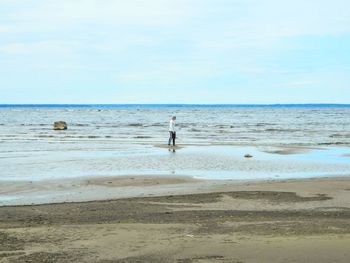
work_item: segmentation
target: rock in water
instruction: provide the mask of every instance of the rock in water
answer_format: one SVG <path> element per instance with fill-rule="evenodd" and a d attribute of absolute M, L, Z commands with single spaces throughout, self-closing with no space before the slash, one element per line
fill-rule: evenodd
<path fill-rule="evenodd" d="M 244 157 L 247 158 L 252 158 L 253 156 L 249 154 L 245 154 Z"/>
<path fill-rule="evenodd" d="M 54 122 L 54 130 L 66 130 L 67 128 L 67 123 L 63 121 L 56 121 L 58 122 Z"/>

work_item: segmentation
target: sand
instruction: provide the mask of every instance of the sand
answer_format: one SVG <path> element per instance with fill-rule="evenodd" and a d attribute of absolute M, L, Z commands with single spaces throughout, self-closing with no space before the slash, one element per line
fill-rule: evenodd
<path fill-rule="evenodd" d="M 300 154 L 307 153 L 314 149 L 315 148 L 305 147 L 274 147 L 274 149 L 270 150 L 263 150 L 264 152 L 274 154 L 285 155 Z"/>
<path fill-rule="evenodd" d="M 125 198 L 113 200 L 21 206 L 8 206 L 0 207 L 0 262 L 237 262 L 349 262 L 350 254 L 350 178 L 330 178 L 298 180 L 248 182 L 237 182 L 227 181 L 220 184 L 205 184 L 198 180 L 200 187 L 189 189 L 185 185 L 192 185 L 194 181 L 179 181 L 175 177 L 168 180 L 170 184 L 183 185 L 184 193 L 179 192 L 170 194 L 171 190 L 158 196 Z M 93 181 L 89 183 L 108 185 L 112 188 L 123 185 L 139 187 L 143 185 L 168 184 L 166 181 L 151 177 L 139 179 L 136 183 L 130 183 L 136 179 L 127 178 L 117 179 L 107 178 Z"/>

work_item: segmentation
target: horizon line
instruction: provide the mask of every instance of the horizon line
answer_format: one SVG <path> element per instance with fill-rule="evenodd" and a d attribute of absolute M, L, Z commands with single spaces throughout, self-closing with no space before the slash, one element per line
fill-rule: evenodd
<path fill-rule="evenodd" d="M 43 107 L 48 106 L 52 107 L 57 106 L 61 107 L 64 106 L 172 106 L 170 107 L 179 106 L 239 106 L 297 106 L 350 106 L 350 103 L 231 103 L 173 103 L 17 103 L 1 104 L 0 102 L 0 107 L 29 107 L 34 106 Z"/>

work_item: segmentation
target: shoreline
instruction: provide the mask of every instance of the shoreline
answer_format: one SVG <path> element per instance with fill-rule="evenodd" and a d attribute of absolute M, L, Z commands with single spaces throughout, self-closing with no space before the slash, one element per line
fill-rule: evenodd
<path fill-rule="evenodd" d="M 305 178 L 282 178 L 262 179 L 230 180 L 217 180 L 197 178 L 190 176 L 174 176 L 170 175 L 158 176 L 134 175 L 136 176 L 115 176 L 93 177 L 84 177 L 67 179 L 35 181 L 3 181 L 0 188 L 0 195 L 11 194 L 14 196 L 19 196 L 24 193 L 28 195 L 26 200 L 9 201 L 0 203 L 0 207 L 24 206 L 39 205 L 62 204 L 107 201 L 110 200 L 120 200 L 134 198 L 161 197 L 171 195 L 202 194 L 206 194 L 214 192 L 224 192 L 234 190 L 248 191 L 255 188 L 267 189 L 271 188 L 279 187 L 283 190 L 283 185 L 294 184 L 300 184 L 321 183 L 326 182 L 330 183 L 335 182 L 350 181 L 350 176 L 319 177 Z M 54 195 L 50 197 L 46 196 L 43 200 L 36 202 L 30 198 L 32 196 L 49 194 L 55 192 L 64 197 L 60 198 Z"/>
<path fill-rule="evenodd" d="M 348 148 L 263 147 L 198 147 L 183 145 L 174 152 L 160 146 L 140 152 L 122 153 L 114 156 L 112 152 L 105 152 L 102 156 L 95 152 L 90 152 L 84 156 L 82 164 L 75 156 L 68 157 L 66 152 L 62 152 L 69 162 L 63 166 L 54 159 L 51 166 L 65 168 L 54 174 L 49 168 L 43 175 L 26 169 L 24 174 L 14 173 L 19 178 L 32 178 L 38 180 L 2 180 L 0 187 L 0 262 L 41 262 L 86 262 L 90 263 L 141 262 L 163 263 L 242 262 L 307 262 L 312 263 L 347 262 L 350 257 L 347 245 L 350 241 L 350 168 L 348 160 Z M 95 176 L 76 176 L 76 169 Z M 122 170 L 129 165 L 136 167 L 134 175 L 130 170 Z M 253 158 L 244 158 L 245 153 L 253 154 Z M 71 160 L 78 160 L 74 165 L 69 166 Z M 89 166 L 89 157 L 95 165 Z M 118 171 L 127 173 L 123 177 Z M 59 178 L 62 174 L 68 177 Z"/>
<path fill-rule="evenodd" d="M 112 262 L 257 262 L 308 262 L 312 263 L 347 262 L 350 256 L 348 245 L 350 241 L 350 177 L 248 182 L 220 184 L 208 189 L 193 189 L 186 193 L 83 202 L 77 202 L 19 206 L 0 206 L 0 261 L 9 262 L 97 262 L 101 263 Z"/>
<path fill-rule="evenodd" d="M 173 194 L 189 193 L 193 191 L 198 192 L 202 189 L 214 189 L 226 184 L 235 184 L 243 182 L 259 182 L 275 180 L 296 180 L 312 178 L 345 177 L 350 175 L 349 150 L 343 148 L 275 147 L 236 147 L 230 146 L 190 147 L 180 144 L 174 153 L 172 147 L 159 145 L 140 153 L 132 152 L 128 154 L 114 155 L 112 151 L 103 153 L 102 157 L 97 158 L 99 152 L 92 152 L 81 158 L 65 154 L 65 159 L 59 162 L 51 159 L 47 167 L 46 163 L 36 164 L 33 170 L 30 161 L 23 165 L 29 169 L 11 171 L 15 175 L 10 174 L 2 178 L 0 188 L 0 205 L 12 205 L 66 202 L 71 201 L 85 201 Z M 253 155 L 253 158 L 244 158 L 245 154 Z M 91 174 L 91 176 L 82 176 L 82 174 Z M 34 157 L 34 161 L 38 159 Z"/>

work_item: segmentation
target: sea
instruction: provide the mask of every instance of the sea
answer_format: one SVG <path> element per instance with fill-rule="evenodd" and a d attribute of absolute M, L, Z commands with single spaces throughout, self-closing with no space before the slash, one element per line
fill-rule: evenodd
<path fill-rule="evenodd" d="M 328 104 L 254 105 L 139 105 L 119 105 L 0 105 L 0 180 L 46 180 L 70 177 L 162 174 L 167 175 L 186 175 L 219 179 L 243 179 L 311 176 L 350 175 L 350 105 Z M 312 153 L 289 156 L 278 156 L 266 153 L 268 150 L 295 146 L 313 149 Z M 175 150 L 167 149 L 169 119 L 173 116 L 177 116 L 177 144 L 182 147 Z M 66 121 L 69 129 L 62 131 L 53 130 L 54 121 Z M 248 162 L 242 156 L 246 153 L 250 153 L 255 157 Z"/>

